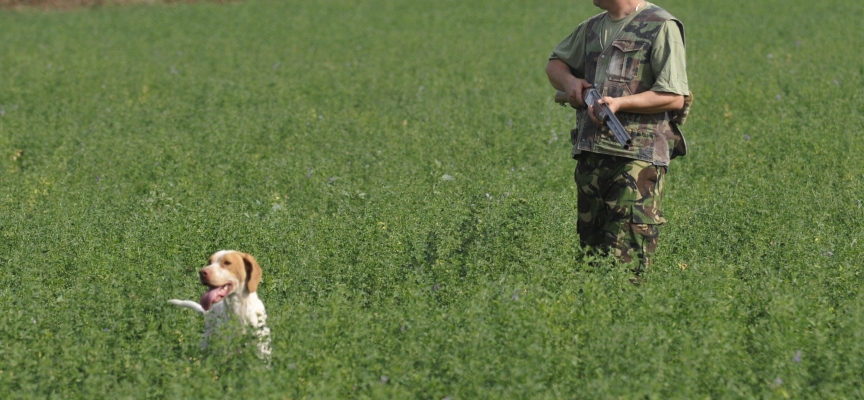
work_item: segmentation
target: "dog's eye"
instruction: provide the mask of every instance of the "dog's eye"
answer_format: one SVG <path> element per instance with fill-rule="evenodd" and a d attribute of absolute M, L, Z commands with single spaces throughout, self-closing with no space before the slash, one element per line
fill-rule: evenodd
<path fill-rule="evenodd" d="M 231 262 L 229 261 L 224 261 L 224 264 L 227 265 L 231 265 Z"/>

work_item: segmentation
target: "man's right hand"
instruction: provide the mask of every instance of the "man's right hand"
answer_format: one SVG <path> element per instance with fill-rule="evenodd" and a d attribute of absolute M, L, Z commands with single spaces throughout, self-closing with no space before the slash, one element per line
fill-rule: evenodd
<path fill-rule="evenodd" d="M 565 92 L 567 93 L 570 106 L 576 109 L 583 109 L 587 107 L 584 100 L 585 96 L 585 91 L 593 86 L 585 80 L 576 78 L 574 84 L 567 86 Z"/>
<path fill-rule="evenodd" d="M 546 67 L 546 72 L 550 82 L 554 88 L 563 91 L 567 94 L 569 103 L 573 108 L 582 109 L 587 107 L 584 101 L 585 90 L 593 86 L 584 79 L 577 78 L 572 74 L 569 66 L 560 59 L 550 59 Z"/>

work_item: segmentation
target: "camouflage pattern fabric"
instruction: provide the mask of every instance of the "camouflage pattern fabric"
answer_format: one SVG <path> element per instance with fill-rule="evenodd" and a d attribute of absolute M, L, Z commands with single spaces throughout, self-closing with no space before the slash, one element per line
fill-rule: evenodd
<path fill-rule="evenodd" d="M 654 73 L 650 61 L 651 49 L 658 33 L 665 22 L 671 20 L 677 23 L 684 39 L 683 25 L 670 14 L 658 6 L 652 4 L 639 12 L 606 49 L 602 48 L 600 41 L 603 20 L 607 13 L 602 13 L 588 20 L 586 25 L 585 48 L 586 54 L 585 79 L 594 85 L 603 96 L 621 97 L 649 91 L 655 82 Z M 657 165 L 668 165 L 670 160 L 670 149 L 674 147 L 680 135 L 671 128 L 669 113 L 643 114 L 620 112 L 615 114 L 633 140 L 633 145 L 628 150 L 624 150 L 607 127 L 595 124 L 587 114 L 587 108 L 577 111 L 577 127 L 571 134 L 574 158 L 583 151 L 605 154 L 647 161 Z"/>
<path fill-rule="evenodd" d="M 659 234 L 659 226 L 667 223 L 661 212 L 661 203 L 666 171 L 666 167 L 654 165 L 650 162 L 592 153 L 582 153 L 579 158 L 574 176 L 578 191 L 578 218 L 577 229 L 582 246 L 610 253 L 623 262 L 639 261 L 633 272 L 638 275 L 650 265 L 649 256 L 656 250 Z"/>
<path fill-rule="evenodd" d="M 670 122 L 674 123 L 678 125 L 684 125 L 688 116 L 694 100 L 693 93 L 689 91 L 689 94 L 685 98 L 684 106 L 679 110 L 672 111 L 668 114 L 670 114 Z"/>

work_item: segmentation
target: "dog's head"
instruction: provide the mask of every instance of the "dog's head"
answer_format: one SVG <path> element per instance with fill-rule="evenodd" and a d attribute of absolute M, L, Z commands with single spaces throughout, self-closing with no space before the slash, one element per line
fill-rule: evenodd
<path fill-rule="evenodd" d="M 207 266 L 201 269 L 199 273 L 201 283 L 210 289 L 201 296 L 200 304 L 205 310 L 209 310 L 212 305 L 233 294 L 237 294 L 242 298 L 256 291 L 261 279 L 262 271 L 256 260 L 249 254 L 231 250 L 223 250 L 215 253 L 209 257 Z"/>

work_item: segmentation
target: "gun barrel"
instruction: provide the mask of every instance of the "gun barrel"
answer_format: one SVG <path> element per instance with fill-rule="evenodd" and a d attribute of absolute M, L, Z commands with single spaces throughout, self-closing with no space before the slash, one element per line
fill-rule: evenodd
<path fill-rule="evenodd" d="M 595 106 L 595 113 L 613 133 L 616 139 L 626 151 L 632 144 L 632 140 L 627 132 L 616 116 L 612 113 L 607 104 L 597 104 L 601 97 L 598 91 L 594 88 L 589 88 L 586 93 L 585 99 L 585 104 Z M 565 106 L 569 102 L 569 98 L 565 92 L 558 90 L 555 94 L 555 102 Z"/>
<path fill-rule="evenodd" d="M 628 150 L 632 144 L 632 140 L 616 116 L 612 113 L 607 104 L 597 104 L 601 97 L 598 91 L 594 88 L 588 88 L 585 99 L 585 103 L 595 107 L 595 113 L 613 133 L 616 139 L 623 148 L 624 150 Z"/>
<path fill-rule="evenodd" d="M 613 133 L 617 140 L 624 150 L 628 150 L 632 144 L 632 140 L 620 122 L 611 111 L 606 104 L 601 104 L 602 113 L 603 113 L 604 122 Z"/>

